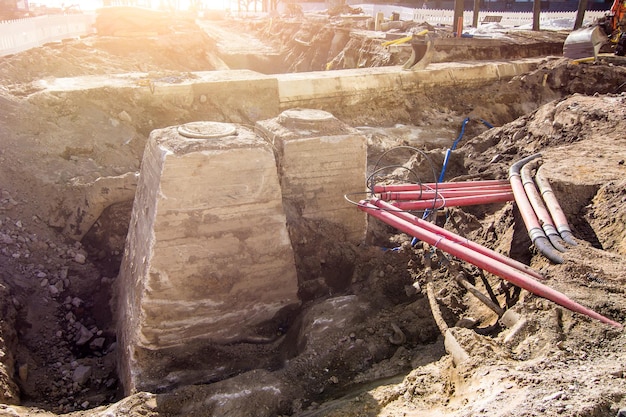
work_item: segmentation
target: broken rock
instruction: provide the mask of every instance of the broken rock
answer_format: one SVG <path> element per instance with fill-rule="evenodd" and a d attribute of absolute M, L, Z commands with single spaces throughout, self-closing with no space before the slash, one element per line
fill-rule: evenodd
<path fill-rule="evenodd" d="M 92 370 L 93 369 L 89 366 L 80 365 L 74 370 L 73 377 L 72 376 L 73 381 L 81 385 L 83 385 L 88 381 L 91 376 Z"/>
<path fill-rule="evenodd" d="M 99 338 L 96 338 L 91 342 L 89 346 L 91 350 L 101 350 L 103 347 L 105 342 L 105 338 L 101 337 L 97 337 Z"/>
<path fill-rule="evenodd" d="M 76 345 L 79 346 L 85 345 L 93 336 L 92 332 L 82 325 L 80 325 L 80 327 L 76 337 L 77 338 Z"/>

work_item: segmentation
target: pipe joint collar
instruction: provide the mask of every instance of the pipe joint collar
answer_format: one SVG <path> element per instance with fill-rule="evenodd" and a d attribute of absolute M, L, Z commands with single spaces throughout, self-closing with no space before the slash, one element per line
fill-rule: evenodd
<path fill-rule="evenodd" d="M 546 238 L 546 236 L 543 230 L 543 229 L 536 227 L 532 228 L 528 231 L 528 234 L 531 240 L 531 242 L 535 243 L 535 241 L 539 238 Z"/>

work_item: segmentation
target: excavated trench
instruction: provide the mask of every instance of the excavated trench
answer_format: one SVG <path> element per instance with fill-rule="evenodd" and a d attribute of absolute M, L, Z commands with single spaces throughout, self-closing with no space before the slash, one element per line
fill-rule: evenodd
<path fill-rule="evenodd" d="M 131 216 L 137 171 L 150 131 L 206 118 L 207 111 L 219 122 L 253 125 L 243 112 L 216 109 L 203 103 L 142 102 L 123 90 L 87 91 L 80 96 L 32 94 L 23 108 L 27 114 L 40 115 L 40 122 L 13 132 L 16 139 L 47 148 L 41 153 L 24 152 L 7 174 L 14 182 L 2 190 L 2 223 L 3 255 L 10 267 L 2 271 L 3 328 L 3 402 L 35 407 L 59 414 L 109 404 L 125 396 L 117 374 L 120 343 L 116 339 L 119 274 Z M 446 351 L 424 291 L 430 281 L 436 282 L 442 317 L 448 324 L 494 338 L 504 330 L 500 322 L 454 282 L 452 271 L 464 271 L 471 283 L 490 282 L 504 306 L 514 309 L 520 292 L 479 271 L 436 252 L 428 262 L 433 275 L 426 275 L 428 249 L 378 222 L 370 220 L 364 244 L 347 241 L 345 231 L 330 221 L 299 217 L 301 206 L 285 207 L 297 273 L 299 306 L 291 306 L 256 326 L 255 336 L 218 344 L 192 343 L 147 354 L 167 359 L 149 376 L 162 383 L 150 391 L 160 394 L 154 411 L 168 415 L 356 415 L 365 411 L 372 415 L 394 400 L 392 394 L 382 401 L 366 392 L 369 387 L 400 381 L 414 369 L 427 369 L 446 361 Z M 443 164 L 444 153 L 458 135 L 463 120 L 470 116 L 462 141 L 447 165 L 446 180 L 504 179 L 509 164 L 535 148 L 547 147 L 548 134 L 540 135 L 529 128 L 541 106 L 574 94 L 610 94 L 626 80 L 626 72 L 617 68 L 611 78 L 602 66 L 572 66 L 558 59 L 549 59 L 528 75 L 498 82 L 425 88 L 417 94 L 398 93 L 349 106 L 329 104 L 325 110 L 363 136 L 368 147 L 364 178 L 380 166 L 399 167 L 401 181 L 414 176 L 430 183 Z M 619 230 L 607 235 L 606 226 L 614 223 L 602 204 L 619 213 L 624 184 L 581 183 L 557 178 L 552 184 L 579 238 L 596 248 L 624 254 Z M 518 215 L 510 203 L 440 211 L 437 222 L 499 249 L 521 262 L 546 266 L 531 252 Z M 443 370 L 411 376 L 411 395 L 435 398 L 434 394 L 453 397 L 458 368 L 444 365 Z M 77 243 L 46 231 L 47 225 L 68 233 L 67 219 L 82 218 L 73 208 L 101 204 L 103 210 Z M 319 50 L 306 59 L 305 53 L 292 48 L 290 69 L 313 70 Z M 575 143 L 577 131 L 561 126 L 560 144 Z M 605 309 L 622 321 L 626 313 L 611 299 Z M 23 163 L 35 166 L 41 157 L 52 169 L 23 170 Z M 46 133 L 63 140 L 53 145 L 40 138 Z M 339 397 L 356 404 L 350 414 L 341 414 L 346 405 Z M 422 153 L 393 150 L 399 146 L 417 147 Z M 510 44 L 494 51 L 499 59 Z M 98 177 L 110 178 L 110 183 L 95 184 Z M 93 135 L 97 140 L 84 142 L 84 135 Z M 503 128 L 489 129 L 481 120 Z M 11 160 L 12 152 L 4 152 L 4 161 Z M 457 324 L 470 316 L 473 323 Z M 594 120 L 607 119 L 599 111 Z"/>

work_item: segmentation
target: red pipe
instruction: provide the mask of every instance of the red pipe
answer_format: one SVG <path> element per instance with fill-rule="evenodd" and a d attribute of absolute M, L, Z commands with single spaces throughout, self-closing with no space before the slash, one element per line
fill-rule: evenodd
<path fill-rule="evenodd" d="M 554 249 L 549 241 L 540 225 L 538 220 L 526 194 L 521 178 L 520 173 L 521 168 L 527 163 L 534 159 L 541 157 L 541 154 L 534 154 L 517 162 L 510 167 L 509 174 L 509 178 L 518 208 L 532 242 L 542 254 L 555 263 L 563 263 L 563 258 Z"/>
<path fill-rule="evenodd" d="M 535 160 L 523 166 L 521 170 L 521 179 L 528 199 L 536 215 L 541 226 L 550 242 L 554 248 L 564 253 L 567 249 L 563 244 L 564 243 L 559 234 L 535 184 L 533 179 L 532 170 L 537 168 L 539 164 L 539 160 Z"/>
<path fill-rule="evenodd" d="M 557 199 L 556 198 L 549 182 L 543 175 L 543 170 L 540 166 L 535 176 L 536 181 L 542 196 L 547 206 L 549 212 L 555 224 L 556 229 L 564 240 L 568 243 L 574 245 L 578 245 L 569 226 L 567 219 Z"/>
<path fill-rule="evenodd" d="M 414 210 L 437 209 L 444 208 L 442 207 L 465 206 L 505 202 L 514 200 L 514 196 L 512 192 L 504 192 L 475 196 L 466 196 L 413 201 L 398 201 L 394 203 L 394 206 L 400 209 L 409 211 Z"/>
<path fill-rule="evenodd" d="M 524 273 L 512 267 L 457 243 L 448 239 L 442 235 L 425 230 L 414 224 L 401 218 L 390 212 L 382 210 L 366 201 L 360 201 L 359 206 L 362 210 L 392 226 L 456 257 L 467 261 L 516 285 L 532 293 L 552 301 L 572 311 L 580 313 L 622 329 L 621 324 L 607 318 L 592 310 L 577 303 L 561 293 L 533 279 Z"/>
<path fill-rule="evenodd" d="M 493 195 L 493 194 L 510 192 L 511 190 L 510 185 L 508 189 L 485 190 L 481 189 L 473 189 L 455 190 L 445 189 L 436 191 L 434 190 L 414 191 L 386 192 L 380 193 L 380 198 L 386 201 L 395 200 L 413 200 L 434 199 L 475 196 L 488 195 Z"/>
<path fill-rule="evenodd" d="M 543 276 L 528 266 L 522 263 L 462 237 L 451 232 L 419 218 L 409 213 L 399 210 L 396 206 L 378 199 L 372 199 L 369 203 L 386 211 L 391 212 L 402 219 L 433 233 L 441 235 L 457 244 L 465 246 L 472 250 L 499 261 L 538 279 L 544 279 Z"/>
<path fill-rule="evenodd" d="M 479 181 L 446 182 L 438 183 L 405 184 L 375 185 L 373 192 L 378 193 L 389 191 L 416 191 L 422 189 L 438 189 L 436 190 L 451 188 L 463 188 L 480 187 L 484 188 L 495 187 L 503 187 L 507 188 L 510 187 L 510 183 L 506 180 L 483 180 Z"/>

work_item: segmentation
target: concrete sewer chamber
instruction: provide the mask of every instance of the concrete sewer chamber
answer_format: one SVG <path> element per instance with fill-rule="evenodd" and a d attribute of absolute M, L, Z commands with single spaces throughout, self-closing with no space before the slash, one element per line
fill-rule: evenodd
<path fill-rule="evenodd" d="M 275 364 L 276 349 L 247 351 L 236 347 L 238 343 L 265 344 L 275 339 L 277 321 L 283 316 L 296 313 L 301 302 L 298 297 L 298 278 L 287 224 L 299 220 L 284 213 L 296 211 L 298 216 L 320 217 L 346 229 L 346 239 L 361 241 L 366 231 L 366 215 L 345 201 L 344 194 L 365 189 L 366 139 L 325 111 L 296 109 L 286 111 L 274 119 L 258 122 L 255 129 L 235 124 L 203 121 L 156 130 L 151 133 L 143 157 L 117 289 L 118 372 L 127 395 L 137 391 L 163 392 L 180 386 L 221 380 L 250 369 Z"/>

